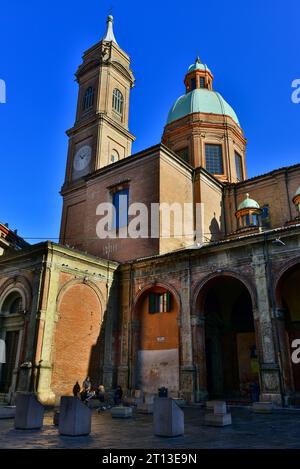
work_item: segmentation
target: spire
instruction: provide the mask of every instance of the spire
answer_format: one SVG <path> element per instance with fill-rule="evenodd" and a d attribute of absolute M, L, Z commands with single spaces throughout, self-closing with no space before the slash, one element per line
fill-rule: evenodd
<path fill-rule="evenodd" d="M 106 32 L 103 38 L 101 39 L 104 41 L 113 42 L 118 45 L 118 44 L 115 38 L 113 30 L 113 17 L 112 15 L 108 15 L 107 20 L 107 27 Z"/>
<path fill-rule="evenodd" d="M 195 62 L 196 64 L 200 64 L 201 62 L 199 55 L 197 55 Z"/>

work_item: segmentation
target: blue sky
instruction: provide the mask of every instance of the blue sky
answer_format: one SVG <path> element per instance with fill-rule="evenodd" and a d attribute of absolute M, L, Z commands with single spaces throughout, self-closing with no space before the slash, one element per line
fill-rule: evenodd
<path fill-rule="evenodd" d="M 115 35 L 120 46 L 130 54 L 137 83 L 131 94 L 130 130 L 138 137 L 132 151 L 136 152 L 159 142 L 169 109 L 176 98 L 184 92 L 183 79 L 187 69 L 198 54 L 214 73 L 214 89 L 220 92 L 235 110 L 248 140 L 247 153 L 248 177 L 261 174 L 275 168 L 300 162 L 300 106 L 291 102 L 291 81 L 300 77 L 299 32 L 300 4 L 298 0 L 259 0 L 239 1 L 235 0 L 202 2 L 198 1 L 183 2 L 150 0 L 152 2 L 110 0 L 106 1 L 89 0 L 13 1 L 2 2 L 0 14 L 0 79 L 5 80 L 7 88 L 7 104 L 0 104 L 0 167 L 2 196 L 0 211 L 0 221 L 9 223 L 12 229 L 18 228 L 20 235 L 25 238 L 58 238 L 61 212 L 60 188 L 63 182 L 67 151 L 67 139 L 65 132 L 74 122 L 77 92 L 74 76 L 84 50 L 100 40 L 104 32 L 107 13 L 111 7 L 115 20 Z"/>

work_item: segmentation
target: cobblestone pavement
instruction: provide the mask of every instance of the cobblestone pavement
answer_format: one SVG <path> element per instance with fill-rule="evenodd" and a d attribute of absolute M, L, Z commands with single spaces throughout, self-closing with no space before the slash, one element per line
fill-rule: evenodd
<path fill-rule="evenodd" d="M 43 429 L 39 431 L 28 431 L 14 430 L 14 420 L 0 420 L 0 448 L 50 448 L 103 448 L 107 449 L 114 448 L 248 448 L 300 448 L 299 430 L 300 426 L 300 412 L 294 411 L 277 410 L 272 414 L 254 414 L 249 408 L 231 408 L 233 425 L 221 428 L 204 426 L 204 410 L 199 408 L 187 407 L 183 409 L 185 414 L 185 436 L 173 438 L 162 438 L 154 436 L 152 430 L 152 416 L 135 414 L 133 418 L 124 420 L 112 419 L 109 411 L 103 412 L 99 415 L 93 410 L 92 431 L 89 437 L 65 437 L 59 436 L 57 427 L 52 424 L 53 412 L 46 412 Z"/>

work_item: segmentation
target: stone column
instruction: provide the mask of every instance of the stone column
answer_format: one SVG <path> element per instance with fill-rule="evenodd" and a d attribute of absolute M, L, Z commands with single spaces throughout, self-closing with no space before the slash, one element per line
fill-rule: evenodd
<path fill-rule="evenodd" d="M 121 287 L 120 304 L 120 311 L 118 332 L 119 336 L 119 360 L 117 372 L 117 379 L 118 383 L 122 388 L 124 390 L 128 389 L 128 378 L 129 372 L 128 368 L 130 347 L 129 339 L 130 297 L 130 271 L 128 270 L 121 273 L 122 281 Z"/>
<path fill-rule="evenodd" d="M 107 282 L 108 295 L 107 304 L 102 306 L 106 307 L 105 324 L 105 339 L 104 348 L 103 373 L 103 384 L 106 389 L 111 389 L 113 386 L 113 375 L 114 365 L 112 355 L 112 348 L 113 326 L 115 321 L 115 317 L 117 313 L 117 288 L 111 277 Z"/>
<path fill-rule="evenodd" d="M 258 338 L 260 343 L 259 352 L 260 366 L 261 388 L 260 401 L 271 401 L 279 405 L 283 404 L 282 403 L 280 377 L 280 370 L 276 353 L 276 349 L 274 337 L 274 332 L 272 326 L 272 309 L 269 298 L 268 291 L 266 271 L 266 265 L 264 257 L 257 252 L 253 256 L 253 261 L 254 277 L 257 293 L 257 310 L 255 312 Z"/>
<path fill-rule="evenodd" d="M 180 389 L 185 399 L 189 402 L 194 402 L 194 394 L 195 388 L 194 384 L 195 376 L 195 369 L 193 365 L 192 342 L 191 317 L 190 312 L 191 311 L 190 304 L 190 276 L 189 272 L 186 272 L 181 279 L 181 301 L 180 324 Z"/>
<path fill-rule="evenodd" d="M 24 329 L 26 334 L 25 341 L 24 349 L 22 357 L 22 362 L 26 364 L 20 368 L 19 373 L 18 385 L 17 390 L 22 391 L 29 391 L 31 378 L 31 373 L 33 372 L 32 367 L 30 364 L 32 362 L 34 353 L 35 353 L 34 347 L 35 333 L 36 323 L 38 319 L 38 309 L 40 294 L 39 287 L 41 282 L 41 278 L 43 270 L 41 266 L 35 270 L 32 288 L 33 294 L 31 305 L 31 310 L 26 314 L 25 321 Z"/>
<path fill-rule="evenodd" d="M 280 358 L 280 362 L 282 374 L 284 389 L 284 393 L 288 395 L 292 393 L 294 388 L 293 382 L 292 361 L 291 363 L 290 353 L 289 346 L 290 348 L 289 339 L 285 325 L 285 318 L 286 312 L 280 308 L 276 308 L 274 323 L 274 329 L 276 326 L 278 333 L 279 348 Z"/>
<path fill-rule="evenodd" d="M 37 391 L 39 400 L 44 404 L 55 404 L 55 395 L 51 389 L 52 373 L 52 362 L 55 325 L 58 319 L 57 304 L 56 304 L 59 282 L 59 271 L 55 269 L 54 263 L 47 263 L 46 270 L 46 276 L 44 284 L 44 290 L 40 293 L 43 295 L 42 304 L 42 308 L 39 312 L 39 327 L 37 343 L 36 359 L 39 363 L 38 377 L 38 386 Z"/>
<path fill-rule="evenodd" d="M 192 315 L 191 318 L 192 333 L 193 343 L 193 358 L 195 370 L 195 398 L 196 402 L 206 399 L 208 395 L 207 390 L 206 362 L 205 347 L 205 318 L 196 315 Z"/>

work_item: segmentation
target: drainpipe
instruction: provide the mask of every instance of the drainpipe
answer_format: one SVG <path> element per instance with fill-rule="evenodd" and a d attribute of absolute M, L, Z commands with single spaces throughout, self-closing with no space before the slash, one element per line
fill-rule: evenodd
<path fill-rule="evenodd" d="M 133 310 L 132 312 L 133 306 L 133 266 L 131 262 L 130 267 L 130 272 L 129 276 L 130 280 L 129 289 L 129 316 L 130 320 L 128 326 L 129 326 L 127 331 L 128 337 L 128 375 L 127 388 L 130 390 L 133 384 L 133 369 L 132 371 L 133 363 L 133 355 L 132 344 L 133 346 L 132 334 L 136 334 L 135 328 L 133 326 Z"/>
<path fill-rule="evenodd" d="M 222 217 L 223 221 L 224 231 L 225 237 L 228 234 L 227 231 L 226 211 L 225 208 L 225 195 L 224 191 L 227 189 L 223 188 L 222 189 Z"/>
<path fill-rule="evenodd" d="M 282 402 L 282 406 L 284 406 L 284 388 L 281 357 L 280 346 L 280 340 L 277 325 L 276 306 L 276 302 L 273 287 L 273 278 L 271 265 L 270 261 L 268 245 L 267 234 L 268 233 L 264 232 L 264 242 L 263 247 L 264 257 L 266 268 L 266 274 L 268 295 L 271 305 L 272 311 L 272 315 L 275 320 L 275 332 L 276 336 L 275 351 L 277 351 L 277 357 L 279 369 L 279 375 L 280 389 Z"/>
<path fill-rule="evenodd" d="M 292 214 L 291 203 L 291 199 L 289 194 L 288 183 L 288 171 L 289 170 L 285 169 L 285 184 L 287 196 L 288 201 L 289 213 L 290 221 L 292 218 Z"/>

